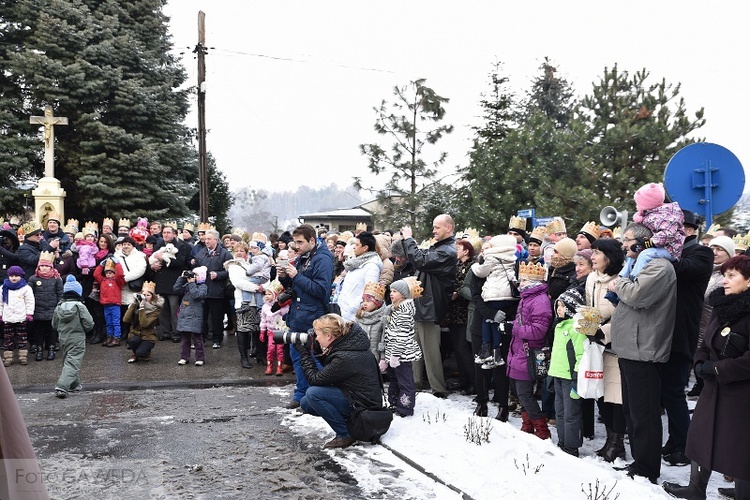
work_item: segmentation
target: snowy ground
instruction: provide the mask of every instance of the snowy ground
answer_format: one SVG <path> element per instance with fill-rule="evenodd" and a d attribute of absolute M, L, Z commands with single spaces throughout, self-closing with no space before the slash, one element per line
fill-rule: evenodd
<path fill-rule="evenodd" d="M 556 430 L 552 428 L 553 439 L 544 441 L 520 431 L 520 418 L 512 416 L 506 424 L 491 418 L 478 418 L 471 415 L 474 405 L 468 396 L 452 395 L 446 400 L 435 398 L 430 393 L 418 393 L 415 414 L 412 418 L 395 418 L 389 431 L 382 439 L 384 446 L 360 444 L 346 449 L 326 452 L 355 478 L 371 498 L 465 498 L 482 499 L 497 498 L 616 499 L 672 498 L 658 485 L 653 485 L 644 478 L 630 479 L 594 454 L 604 441 L 604 428 L 597 422 L 596 439 L 584 442 L 579 459 L 569 456 L 556 447 Z M 333 437 L 333 433 L 322 419 L 289 410 L 281 422 L 303 438 L 317 441 Z M 689 467 L 671 467 L 663 463 L 660 481 L 675 481 L 685 485 L 689 476 Z M 721 474 L 713 473 L 707 498 L 719 498 L 716 487 L 730 487 Z M 472 433 L 483 437 L 481 445 L 469 442 L 465 435 L 470 425 L 479 431 Z M 394 470 L 402 469 L 398 482 L 393 480 L 393 473 L 382 474 L 383 470 Z M 626 463 L 619 460 L 613 465 L 620 466 Z"/>

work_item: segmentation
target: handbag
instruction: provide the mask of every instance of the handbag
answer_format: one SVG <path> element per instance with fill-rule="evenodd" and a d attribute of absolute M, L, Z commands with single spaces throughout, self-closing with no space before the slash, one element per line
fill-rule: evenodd
<path fill-rule="evenodd" d="M 351 437 L 360 441 L 375 443 L 384 434 L 388 431 L 394 415 L 390 409 L 382 406 L 378 408 L 369 408 L 356 406 L 350 415 L 347 420 L 347 427 Z M 382 376 L 374 356 L 372 356 L 376 371 L 378 375 L 381 389 L 381 397 L 385 400 Z"/>
<path fill-rule="evenodd" d="M 748 337 L 742 335 L 731 331 L 728 326 L 719 333 L 726 338 L 719 355 L 723 358 L 738 358 L 748 351 Z"/>
<path fill-rule="evenodd" d="M 141 277 L 134 280 L 127 282 L 128 287 L 131 291 L 136 292 L 141 292 L 144 280 L 143 277 Z M 129 273 L 130 272 L 129 267 L 127 263 L 127 260 L 123 257 L 122 261 Z"/>
<path fill-rule="evenodd" d="M 586 339 L 583 353 L 578 366 L 577 391 L 580 397 L 586 399 L 598 399 L 604 395 L 603 365 L 603 356 L 604 346 Z"/>
<path fill-rule="evenodd" d="M 527 367 L 529 375 L 532 380 L 542 381 L 547 377 L 549 369 L 551 357 L 551 348 L 546 346 L 539 348 L 531 348 L 525 340 L 523 343 L 525 352 L 527 357 Z"/>

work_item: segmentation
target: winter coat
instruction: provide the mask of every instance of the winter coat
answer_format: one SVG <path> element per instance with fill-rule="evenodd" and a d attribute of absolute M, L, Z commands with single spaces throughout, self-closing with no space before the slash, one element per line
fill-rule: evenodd
<path fill-rule="evenodd" d="M 356 321 L 355 314 L 362 302 L 362 296 L 366 283 L 370 282 L 375 283 L 379 281 L 382 268 L 382 260 L 376 252 L 367 252 L 367 254 L 353 258 L 359 261 L 356 267 L 351 267 L 351 259 L 344 264 L 347 271 L 341 284 L 338 296 L 338 304 L 341 309 L 341 316 L 348 321 Z"/>
<path fill-rule="evenodd" d="M 453 291 L 456 295 L 455 300 L 452 295 L 449 307 L 449 311 L 446 318 L 447 325 L 466 325 L 468 320 L 469 299 L 461 295 L 460 290 L 463 287 L 466 276 L 474 261 L 473 259 L 469 259 L 464 262 L 457 262 L 457 271 Z"/>
<path fill-rule="evenodd" d="M 641 223 L 652 231 L 653 235 L 650 239 L 655 247 L 665 248 L 674 259 L 680 258 L 681 249 L 685 238 L 684 225 L 683 227 L 684 216 L 680 207 L 676 201 L 671 203 L 665 203 L 653 209 L 636 212 L 633 217 L 634 222 Z"/>
<path fill-rule="evenodd" d="M 211 299 L 223 299 L 225 296 L 225 289 L 229 276 L 228 272 L 224 267 L 224 263 L 232 259 L 232 255 L 219 243 L 212 252 L 206 246 L 200 250 L 194 258 L 196 262 L 196 267 L 204 266 L 207 268 L 206 283 L 208 289 L 206 298 Z M 217 272 L 216 280 L 210 277 L 211 272 Z M 182 244 L 187 247 L 184 243 Z"/>
<path fill-rule="evenodd" d="M 747 339 L 750 334 L 750 292 L 725 297 L 723 289 L 717 289 L 709 298 L 715 308 L 704 337 L 704 342 L 697 350 L 694 361 L 695 365 L 711 359 L 715 364 L 716 377 L 707 377 L 690 424 L 685 453 L 689 458 L 704 467 L 746 481 L 750 481 L 750 434 L 747 430 L 747 423 L 750 418 L 750 407 L 747 403 L 750 398 L 750 350 L 736 358 L 722 358 L 720 354 L 726 338 L 720 332 L 727 326 L 735 333 L 739 333 Z"/>
<path fill-rule="evenodd" d="M 297 332 L 304 332 L 312 328 L 312 322 L 327 313 L 333 278 L 333 255 L 324 244 L 318 243 L 314 250 L 298 257 L 294 263 L 297 273 L 293 279 L 287 275 L 278 279 L 286 289 L 291 289 L 293 295 L 292 304 L 285 320 L 290 329 Z"/>
<path fill-rule="evenodd" d="M 272 332 L 278 329 L 278 324 L 279 322 L 283 323 L 282 319 L 284 315 L 286 315 L 289 310 L 289 305 L 285 305 L 273 311 L 273 303 L 265 301 L 261 309 L 261 319 L 259 328 L 261 332 L 271 332 L 272 337 Z"/>
<path fill-rule="evenodd" d="M 44 278 L 34 275 L 27 281 L 28 286 L 33 290 L 35 300 L 34 313 L 34 320 L 51 321 L 58 302 L 62 299 L 63 291 L 63 280 L 59 277 Z"/>
<path fill-rule="evenodd" d="M 247 276 L 252 276 L 261 277 L 268 281 L 270 280 L 272 264 L 270 258 L 262 252 L 256 255 L 251 255 L 248 259 L 248 265 L 246 270 Z"/>
<path fill-rule="evenodd" d="M 123 318 L 123 322 L 131 323 L 130 335 L 136 335 L 145 341 L 157 342 L 157 337 L 156 330 L 164 300 L 163 298 L 157 295 L 153 303 L 142 299 L 139 303 L 131 303 Z"/>
<path fill-rule="evenodd" d="M 382 408 L 382 396 L 379 371 L 377 363 L 369 348 L 369 338 L 358 324 L 352 322 L 350 331 L 333 341 L 329 346 L 327 354 L 322 357 L 323 368 L 319 370 L 308 349 L 300 344 L 294 344 L 294 348 L 301 354 L 301 366 L 307 379 L 311 386 L 332 386 L 340 389 L 351 405 L 372 408 Z"/>
<path fill-rule="evenodd" d="M 621 278 L 617 280 L 616 292 L 620 299 L 612 317 L 612 349 L 620 358 L 636 361 L 663 363 L 669 359 L 676 311 L 676 275 L 671 262 L 666 259 L 658 258 L 649 262 L 633 281 Z"/>
<path fill-rule="evenodd" d="M 169 266 L 163 265 L 160 270 L 155 272 L 154 279 L 156 286 L 155 292 L 158 294 L 174 294 L 173 289 L 175 283 L 184 270 L 188 268 L 188 263 L 190 252 L 190 247 L 178 238 L 174 238 L 171 242 L 178 250 L 176 256 L 172 261 Z M 167 244 L 160 238 L 154 247 L 154 254 L 156 253 Z"/>
<path fill-rule="evenodd" d="M 711 318 L 713 312 L 708 300 L 709 294 L 716 289 L 723 286 L 723 276 L 720 270 L 721 265 L 713 265 L 713 270 L 704 294 L 704 298 L 699 325 L 698 338 L 698 347 L 702 342 L 702 340 Z"/>
<path fill-rule="evenodd" d="M 79 269 L 86 269 L 95 267 L 96 263 L 95 254 L 99 251 L 95 243 L 83 242 L 75 245 L 75 250 L 77 251 L 78 257 L 76 263 Z"/>
<path fill-rule="evenodd" d="M 387 306 L 384 313 L 385 319 L 385 327 L 383 335 L 383 341 L 385 344 L 385 353 L 383 359 L 388 361 L 394 356 L 403 362 L 409 362 L 418 360 L 422 358 L 422 353 L 414 335 L 415 329 L 415 324 L 414 317 L 415 307 L 413 299 L 407 299 L 400 302 L 396 308 L 392 305 Z"/>
<path fill-rule="evenodd" d="M 26 315 L 34 315 L 35 305 L 35 299 L 33 291 L 28 284 L 16 290 L 8 290 L 8 301 L 6 304 L 2 299 L 2 294 L 3 286 L 0 286 L 0 317 L 4 323 L 21 323 L 26 322 Z"/>
<path fill-rule="evenodd" d="M 605 298 L 609 282 L 617 278 L 617 275 L 608 275 L 593 270 L 587 277 L 586 288 L 586 305 L 598 309 L 603 323 L 599 326 L 605 336 L 602 342 L 606 345 L 611 344 L 611 325 L 609 321 L 615 309 L 614 303 Z M 604 401 L 609 403 L 622 404 L 621 377 L 618 358 L 608 347 L 603 353 L 604 391 Z"/>
<path fill-rule="evenodd" d="M 58 248 L 61 253 L 70 250 L 72 243 L 69 236 L 60 228 L 56 234 L 52 234 L 47 230 L 42 232 L 42 236 L 44 240 L 48 243 L 54 239 L 59 239 L 59 244 Z"/>
<path fill-rule="evenodd" d="M 546 283 L 541 284 L 521 291 L 521 297 L 512 327 L 512 339 L 509 347 L 507 372 L 509 377 L 516 380 L 531 380 L 527 366 L 527 355 L 524 348 L 524 340 L 530 348 L 537 348 L 544 347 L 546 342 L 546 334 L 552 319 L 552 311 L 550 302 L 547 296 L 548 287 Z"/>
<path fill-rule="evenodd" d="M 63 299 L 55 309 L 53 314 L 52 323 L 52 327 L 59 332 L 61 339 L 73 339 L 77 338 L 84 339 L 85 335 L 93 330 L 94 324 L 93 318 L 84 304 L 83 299 L 74 292 L 69 292 L 63 295 Z"/>
<path fill-rule="evenodd" d="M 573 380 L 573 372 L 577 373 L 580 360 L 583 354 L 586 336 L 579 333 L 573 329 L 574 320 L 570 318 L 557 322 L 554 332 L 554 340 L 552 346 L 550 365 L 548 373 L 550 376 L 568 380 Z M 571 371 L 571 361 L 573 361 L 572 372 Z"/>
<path fill-rule="evenodd" d="M 254 295 L 258 290 L 258 286 L 250 281 L 250 277 L 254 274 L 247 274 L 251 266 L 251 263 L 243 259 L 234 258 L 227 261 L 223 264 L 228 274 L 229 280 L 234 289 L 234 293 L 235 309 L 242 307 L 242 302 L 252 302 L 252 305 L 255 306 Z"/>
<path fill-rule="evenodd" d="M 100 265 L 96 266 L 94 273 L 94 278 L 100 285 L 100 297 L 99 302 L 103 305 L 120 305 L 122 297 L 122 289 L 126 286 L 122 267 L 120 263 L 115 263 L 115 276 L 111 278 L 104 276 L 104 266 Z"/>
<path fill-rule="evenodd" d="M 384 234 L 379 234 L 375 235 L 376 243 L 376 250 L 382 261 L 382 267 L 379 280 L 380 283 L 387 287 L 389 285 L 394 281 L 394 271 L 395 271 L 393 263 L 390 258 L 392 238 Z"/>
<path fill-rule="evenodd" d="M 410 262 L 418 272 L 417 277 L 424 289 L 424 293 L 422 297 L 415 299 L 416 313 L 415 317 L 416 321 L 440 323 L 447 313 L 456 273 L 457 261 L 455 238 L 451 236 L 437 242 L 426 250 L 419 249 L 414 239 L 410 238 L 401 240 L 404 252 Z"/>
<path fill-rule="evenodd" d="M 712 273 L 713 265 L 713 253 L 710 248 L 698 244 L 696 236 L 690 236 L 683 245 L 680 260 L 673 263 L 677 279 L 677 306 L 671 352 L 680 354 L 689 359 L 693 359 L 698 341 L 698 333 L 705 291 Z"/>
<path fill-rule="evenodd" d="M 512 296 L 511 280 L 515 280 L 516 276 L 515 269 L 516 258 L 515 253 L 516 248 L 514 244 L 511 248 L 502 246 L 486 248 L 483 252 L 484 260 L 482 263 L 476 262 L 471 266 L 473 273 L 479 278 L 487 278 L 482 288 L 482 297 L 485 302 L 497 301 L 518 300 Z"/>
<path fill-rule="evenodd" d="M 52 251 L 52 249 L 45 241 L 35 242 L 26 239 L 19 247 L 16 253 L 18 265 L 24 269 L 25 275 L 27 277 L 32 276 L 35 272 L 39 260 L 39 256 L 42 251 Z"/>
<path fill-rule="evenodd" d="M 383 337 L 386 306 L 382 306 L 372 312 L 362 311 L 361 316 L 357 318 L 357 322 L 363 329 L 370 339 L 370 351 L 379 359 L 383 359 L 385 348 L 383 341 Z"/>
<path fill-rule="evenodd" d="M 202 333 L 203 329 L 204 309 L 204 301 L 207 291 L 206 284 L 194 282 L 190 283 L 183 276 L 178 277 L 173 289 L 174 294 L 183 296 L 179 308 L 176 330 L 180 332 L 193 333 Z"/>
<path fill-rule="evenodd" d="M 577 281 L 576 277 L 575 264 L 573 261 L 558 268 L 550 268 L 547 280 L 548 288 L 548 295 L 552 304 L 554 304 L 558 297 L 566 290 Z"/>
<path fill-rule="evenodd" d="M 126 257 L 123 252 L 116 252 L 114 256 L 120 260 L 124 273 L 124 278 L 126 285 L 122 287 L 121 300 L 121 305 L 128 305 L 132 302 L 135 291 L 131 290 L 128 284 L 132 281 L 144 278 L 147 268 L 147 258 L 142 252 L 134 248 Z"/>
<path fill-rule="evenodd" d="M 76 265 L 76 259 L 75 255 L 71 253 L 66 256 L 65 255 L 61 255 L 55 258 L 54 264 L 54 268 L 58 271 L 63 282 L 65 281 L 68 275 L 72 275 L 76 276 L 79 274 L 79 270 Z"/>

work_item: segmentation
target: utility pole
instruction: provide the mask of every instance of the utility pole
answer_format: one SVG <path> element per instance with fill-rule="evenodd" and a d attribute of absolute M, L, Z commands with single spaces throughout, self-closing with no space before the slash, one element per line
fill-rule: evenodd
<path fill-rule="evenodd" d="M 199 210 L 200 222 L 208 222 L 208 183 L 207 160 L 205 113 L 205 97 L 206 89 L 205 78 L 206 74 L 205 61 L 205 56 L 207 52 L 207 48 L 205 44 L 205 13 L 199 10 L 198 17 L 198 43 L 193 52 L 197 54 L 198 62 L 198 130 L 199 154 Z"/>

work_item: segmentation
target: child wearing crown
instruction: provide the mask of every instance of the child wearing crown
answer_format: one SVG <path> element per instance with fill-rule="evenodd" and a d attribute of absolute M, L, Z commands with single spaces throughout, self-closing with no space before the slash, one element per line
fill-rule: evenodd
<path fill-rule="evenodd" d="M 380 283 L 372 282 L 367 282 L 364 287 L 361 304 L 355 314 L 356 320 L 366 333 L 370 339 L 370 349 L 378 360 L 384 359 L 385 346 L 382 340 L 384 325 L 384 312 L 385 286 Z"/>
<path fill-rule="evenodd" d="M 54 311 L 63 294 L 63 282 L 58 271 L 54 267 L 54 253 L 45 251 L 40 253 L 39 260 L 35 273 L 27 283 L 33 291 L 35 300 L 34 319 L 32 326 L 32 342 L 30 352 L 35 353 L 35 361 L 43 361 L 43 351 L 46 346 L 48 352 L 46 360 L 54 360 L 57 341 L 57 333 L 52 327 L 52 320 Z"/>
<path fill-rule="evenodd" d="M 3 363 L 6 367 L 12 365 L 14 354 L 14 349 L 18 348 L 19 362 L 22 366 L 27 364 L 28 348 L 27 326 L 29 322 L 33 321 L 33 315 L 35 307 L 35 301 L 33 292 L 24 279 L 25 273 L 20 266 L 11 266 L 7 272 L 7 277 L 0 288 L 2 297 L 0 301 L 0 322 L 3 322 Z"/>
<path fill-rule="evenodd" d="M 391 381 L 388 388 L 388 400 L 391 407 L 397 415 L 404 417 L 413 415 L 416 395 L 412 366 L 412 362 L 422 358 L 422 353 L 415 337 L 415 308 L 414 299 L 421 297 L 423 290 L 420 281 L 413 277 L 409 277 L 393 282 L 390 286 L 390 296 L 392 303 L 385 310 L 385 327 L 383 339 L 385 349 L 383 358 L 379 362 L 380 370 L 384 373 L 389 372 Z"/>
<path fill-rule="evenodd" d="M 264 296 L 265 302 L 261 309 L 260 338 L 260 342 L 267 342 L 267 368 L 265 372 L 266 375 L 271 375 L 275 373 L 277 377 L 283 375 L 284 348 L 284 344 L 274 342 L 273 332 L 287 328 L 282 318 L 289 310 L 291 299 L 287 299 L 282 303 L 276 304 L 280 294 L 284 291 L 284 286 L 277 280 L 275 280 L 266 287 Z"/>
<path fill-rule="evenodd" d="M 106 343 L 102 344 L 106 347 L 116 347 L 120 345 L 121 336 L 120 313 L 120 304 L 122 296 L 122 290 L 126 283 L 124 277 L 124 272 L 118 258 L 114 256 L 103 260 L 100 264 L 94 271 L 94 279 L 99 283 L 100 291 L 100 297 L 99 301 L 102 305 L 107 333 Z"/>
<path fill-rule="evenodd" d="M 156 329 L 164 300 L 155 293 L 156 283 L 149 281 L 144 281 L 141 292 L 134 295 L 134 300 L 123 317 L 123 321 L 131 324 L 127 347 L 134 352 L 128 359 L 128 363 L 133 363 L 139 361 L 151 361 L 151 352 L 157 340 L 157 334 Z M 198 367 L 204 363 L 196 361 Z"/>

